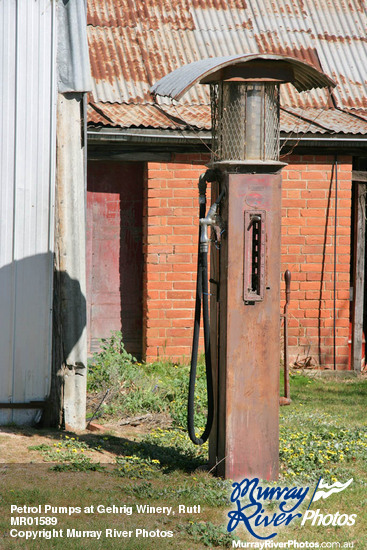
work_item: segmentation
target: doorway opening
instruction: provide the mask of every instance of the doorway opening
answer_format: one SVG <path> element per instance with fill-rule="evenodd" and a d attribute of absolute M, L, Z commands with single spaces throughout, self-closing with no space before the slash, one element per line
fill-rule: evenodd
<path fill-rule="evenodd" d="M 112 331 L 121 331 L 126 350 L 139 360 L 142 358 L 143 294 L 143 208 L 144 162 L 88 161 L 87 210 L 87 285 L 88 353 L 91 354 L 99 349 L 99 342 L 101 338 L 109 337 Z"/>

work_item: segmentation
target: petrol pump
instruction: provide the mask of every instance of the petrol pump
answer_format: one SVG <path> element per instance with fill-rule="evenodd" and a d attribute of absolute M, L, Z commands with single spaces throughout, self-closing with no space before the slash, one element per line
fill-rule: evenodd
<path fill-rule="evenodd" d="M 153 94 L 179 100 L 195 83 L 210 85 L 212 124 L 212 156 L 209 169 L 199 180 L 200 221 L 198 276 L 190 395 L 188 420 L 190 437 L 197 444 L 203 443 L 209 435 L 209 467 L 222 477 L 237 480 L 256 477 L 274 481 L 278 476 L 279 432 L 280 290 L 281 196 L 281 169 L 286 164 L 279 160 L 279 90 L 282 83 L 292 83 L 299 92 L 314 88 L 335 86 L 332 80 L 312 66 L 292 58 L 275 55 L 239 55 L 201 60 L 182 67 L 162 78 L 152 89 Z M 208 383 L 208 421 L 203 435 L 198 437 L 193 426 L 193 400 L 201 303 L 203 303 L 204 333 Z M 207 252 L 210 239 L 217 245 L 211 249 L 210 268 L 210 330 L 206 310 L 208 301 Z M 211 182 L 212 205 L 205 217 L 205 184 Z M 209 236 L 211 226 L 214 237 Z"/>

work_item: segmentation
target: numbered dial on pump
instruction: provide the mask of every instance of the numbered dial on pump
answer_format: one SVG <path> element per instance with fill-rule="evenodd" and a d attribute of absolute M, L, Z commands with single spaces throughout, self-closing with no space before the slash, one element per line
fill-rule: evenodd
<path fill-rule="evenodd" d="M 265 267 L 266 215 L 264 211 L 245 211 L 244 216 L 244 302 L 251 303 L 258 301 L 262 301 L 264 297 L 265 279 Z"/>

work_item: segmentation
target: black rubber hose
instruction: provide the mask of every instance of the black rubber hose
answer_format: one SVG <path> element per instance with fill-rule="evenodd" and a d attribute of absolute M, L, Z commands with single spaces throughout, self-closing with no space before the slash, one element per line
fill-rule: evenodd
<path fill-rule="evenodd" d="M 225 187 L 223 186 L 222 190 L 215 202 L 215 204 L 219 205 L 221 201 L 225 195 L 226 191 Z"/>
<path fill-rule="evenodd" d="M 209 309 L 208 269 L 208 260 L 207 253 L 203 253 L 203 259 L 202 257 L 203 264 L 202 275 L 203 279 L 202 286 L 203 315 L 204 337 L 204 345 L 205 355 L 206 371 L 207 393 L 208 407 L 207 422 L 206 427 L 201 439 L 205 442 L 208 438 L 212 427 L 214 414 L 213 380 L 212 375 L 211 350 L 210 347 L 210 332 Z"/>
<path fill-rule="evenodd" d="M 209 308 L 208 291 L 208 271 L 207 252 L 200 252 L 200 234 L 201 230 L 199 226 L 198 255 L 197 280 L 193 341 L 189 384 L 188 405 L 188 430 L 189 436 L 192 442 L 197 445 L 201 445 L 207 441 L 212 427 L 214 414 L 214 406 L 213 387 L 210 346 Z M 196 437 L 194 424 L 195 398 L 195 386 L 200 328 L 201 304 L 203 308 L 204 332 L 204 341 L 208 405 L 208 410 L 206 426 L 203 433 L 200 438 Z M 205 218 L 205 203 L 200 204 L 200 218 Z"/>

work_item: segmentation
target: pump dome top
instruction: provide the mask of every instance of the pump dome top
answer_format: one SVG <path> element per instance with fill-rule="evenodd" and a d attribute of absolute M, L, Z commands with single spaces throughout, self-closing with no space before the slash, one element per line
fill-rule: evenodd
<path fill-rule="evenodd" d="M 152 95 L 166 96 L 178 100 L 194 85 L 199 82 L 203 84 L 207 84 L 224 80 L 257 81 L 272 81 L 282 83 L 291 82 L 299 92 L 322 87 L 337 86 L 334 81 L 311 65 L 296 59 L 284 56 L 268 54 L 247 54 L 203 59 L 183 66 L 166 75 L 151 87 Z"/>

